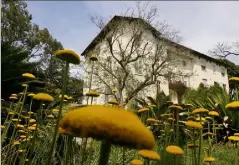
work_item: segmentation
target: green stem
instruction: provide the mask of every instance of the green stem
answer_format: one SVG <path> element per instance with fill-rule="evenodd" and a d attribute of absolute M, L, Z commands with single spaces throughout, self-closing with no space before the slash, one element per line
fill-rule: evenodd
<path fill-rule="evenodd" d="M 239 165 L 239 146 L 237 146 L 235 160 L 235 165 Z"/>
<path fill-rule="evenodd" d="M 202 133 L 203 129 L 200 129 L 199 142 L 199 147 L 198 160 L 198 165 L 200 165 L 201 158 L 202 144 Z M 201 114 L 199 114 L 200 118 L 200 124 L 202 124 L 202 118 Z"/>
<path fill-rule="evenodd" d="M 196 160 L 197 162 L 196 155 L 196 147 L 193 147 L 193 151 L 194 157 L 193 155 L 194 159 L 193 165 L 196 165 Z M 195 140 L 195 128 L 193 128 L 193 145 L 195 146 L 196 143 L 195 142 L 196 138 Z"/>
<path fill-rule="evenodd" d="M 125 165 L 125 148 L 123 146 L 122 150 L 123 149 L 122 151 L 123 153 L 122 160 L 123 158 L 122 162 L 122 165 Z"/>
<path fill-rule="evenodd" d="M 176 144 L 179 145 L 179 114 L 177 110 L 176 112 L 176 121 L 177 119 L 176 124 Z"/>
<path fill-rule="evenodd" d="M 62 96 L 61 98 L 59 110 L 58 116 L 55 128 L 52 142 L 51 147 L 50 149 L 48 158 L 47 163 L 49 165 L 51 164 L 51 162 L 54 150 L 56 143 L 57 138 L 59 129 L 59 125 L 62 113 L 63 102 L 66 89 L 67 82 L 68 76 L 69 63 L 67 62 L 66 62 L 64 75 L 63 80 L 63 87 L 61 95 Z"/>
<path fill-rule="evenodd" d="M 69 158 L 72 148 L 72 142 L 73 136 L 68 136 L 67 141 L 67 146 L 66 157 L 64 165 L 68 165 Z"/>
<path fill-rule="evenodd" d="M 99 160 L 98 165 L 106 165 L 108 164 L 108 160 L 110 155 L 111 145 L 110 143 L 106 141 L 102 141 L 101 146 L 100 152 L 100 156 Z"/>

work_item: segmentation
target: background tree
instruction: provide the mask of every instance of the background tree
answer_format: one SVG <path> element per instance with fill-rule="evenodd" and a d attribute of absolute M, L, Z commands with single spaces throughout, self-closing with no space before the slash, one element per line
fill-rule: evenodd
<path fill-rule="evenodd" d="M 217 44 L 213 50 L 208 52 L 210 53 L 210 54 L 217 57 L 221 58 L 225 58 L 231 55 L 238 56 L 239 56 L 239 41 L 235 41 L 237 42 L 233 42 L 229 44 L 228 42 L 217 43 Z"/>
<path fill-rule="evenodd" d="M 172 41 L 179 42 L 180 38 L 178 34 L 178 31 L 171 29 L 171 27 L 164 22 L 157 22 L 154 20 L 158 14 L 158 10 L 154 5 L 150 6 L 149 3 L 136 2 L 136 9 L 128 9 L 126 13 L 122 14 L 124 20 L 121 20 L 122 17 L 116 17 L 120 20 L 111 21 L 107 26 L 110 30 L 109 34 L 100 41 L 106 45 L 100 49 L 96 48 L 87 54 L 87 57 L 94 55 L 98 56 L 98 60 L 95 64 L 93 75 L 93 83 L 98 85 L 94 90 L 98 90 L 102 93 L 105 93 L 105 88 L 121 103 L 127 104 L 129 101 L 142 91 L 150 88 L 150 86 L 155 85 L 157 81 L 164 81 L 164 78 L 167 77 L 169 71 L 173 69 L 169 65 L 174 65 L 171 61 L 171 57 L 166 52 L 165 45 Z M 100 29 L 104 29 L 105 25 L 104 18 L 100 17 L 91 17 L 91 19 Z M 145 31 L 150 30 L 155 38 L 152 43 Z M 92 74 L 89 65 L 85 69 L 85 73 Z M 116 95 L 111 92 L 115 87 L 118 91 Z M 128 40 L 123 39 L 126 35 L 129 36 Z M 132 17 L 138 18 L 133 20 Z M 99 57 L 100 51 L 101 55 Z"/>
<path fill-rule="evenodd" d="M 226 59 L 218 59 L 219 61 L 223 63 L 227 66 L 227 71 L 229 79 L 231 77 L 239 77 L 239 65 L 237 65 L 234 63 Z"/>
<path fill-rule="evenodd" d="M 170 89 L 176 92 L 177 94 L 177 96 L 178 104 L 182 104 L 183 100 L 183 96 L 186 92 L 187 90 L 187 86 L 181 81 L 173 81 L 175 82 L 170 82 L 169 85 L 169 89 Z"/>

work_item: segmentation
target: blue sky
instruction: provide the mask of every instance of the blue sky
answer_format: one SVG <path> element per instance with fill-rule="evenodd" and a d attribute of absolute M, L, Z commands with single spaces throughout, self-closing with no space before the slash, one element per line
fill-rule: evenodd
<path fill-rule="evenodd" d="M 232 42 L 239 39 L 239 23 L 238 19 L 239 13 L 239 2 L 233 1 L 229 2 L 225 1 L 213 1 L 209 2 L 203 1 L 186 1 L 182 2 L 178 1 L 154 1 L 152 3 L 158 6 L 160 14 L 158 18 L 160 20 L 164 20 L 180 31 L 183 38 L 182 44 L 200 52 L 207 54 L 208 50 L 211 50 L 217 42 L 227 41 Z M 58 1 L 28 1 L 28 9 L 33 17 L 33 22 L 37 24 L 42 28 L 46 27 L 56 39 L 60 41 L 65 48 L 69 48 L 74 50 L 80 54 L 98 33 L 99 29 L 90 21 L 89 16 L 92 15 L 101 15 L 105 17 L 112 15 L 118 15 L 125 11 L 125 6 L 134 7 L 135 3 L 131 1 Z M 239 64 L 239 57 L 232 56 L 228 58 L 237 64 Z"/>

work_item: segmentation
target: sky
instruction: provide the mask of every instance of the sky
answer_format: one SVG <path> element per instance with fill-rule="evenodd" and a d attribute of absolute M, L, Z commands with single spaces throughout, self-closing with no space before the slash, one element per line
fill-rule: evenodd
<path fill-rule="evenodd" d="M 239 40 L 239 18 L 238 20 L 239 12 L 239 1 L 209 1 L 211 2 L 203 1 L 154 1 L 150 3 L 159 8 L 159 16 L 156 18 L 160 21 L 164 21 L 164 20 L 174 28 L 180 30 L 180 35 L 183 37 L 182 44 L 197 51 L 208 55 L 208 51 L 213 49 L 214 46 L 219 42 L 234 42 Z M 90 19 L 90 15 L 96 15 L 106 17 L 117 15 L 125 12 L 127 7 L 135 7 L 135 1 L 28 1 L 28 9 L 33 17 L 33 23 L 37 24 L 42 28 L 47 28 L 53 36 L 55 38 L 63 44 L 64 48 L 72 49 L 78 53 L 81 54 L 99 32 L 99 28 L 92 23 Z M 228 59 L 239 65 L 239 57 L 233 56 L 228 57 Z"/>

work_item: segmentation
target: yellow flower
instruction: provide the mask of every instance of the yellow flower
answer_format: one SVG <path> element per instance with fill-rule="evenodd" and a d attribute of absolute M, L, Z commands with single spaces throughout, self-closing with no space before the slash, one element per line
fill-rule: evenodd
<path fill-rule="evenodd" d="M 46 117 L 50 118 L 54 118 L 55 117 L 51 114 Z"/>
<path fill-rule="evenodd" d="M 204 160 L 204 162 L 214 162 L 215 160 L 215 158 L 211 157 L 205 157 Z"/>
<path fill-rule="evenodd" d="M 6 127 L 3 125 L 1 125 L 1 129 L 4 129 Z"/>
<path fill-rule="evenodd" d="M 55 113 L 60 111 L 57 109 L 53 109 L 52 112 Z"/>
<path fill-rule="evenodd" d="M 28 114 L 35 114 L 32 112 L 28 112 Z"/>
<path fill-rule="evenodd" d="M 16 97 L 17 97 L 17 94 L 11 94 L 11 96 Z"/>
<path fill-rule="evenodd" d="M 90 58 L 91 61 L 97 61 L 98 59 L 95 55 L 91 55 Z"/>
<path fill-rule="evenodd" d="M 199 144 L 194 144 L 196 145 L 192 144 L 188 144 L 188 146 L 187 144 L 188 148 L 195 148 L 199 147 Z"/>
<path fill-rule="evenodd" d="M 237 136 L 229 136 L 228 139 L 232 141 L 239 141 L 239 137 Z"/>
<path fill-rule="evenodd" d="M 33 93 L 28 94 L 29 97 L 32 97 L 36 94 Z"/>
<path fill-rule="evenodd" d="M 40 93 L 36 94 L 34 97 L 33 95 L 33 99 L 40 100 L 41 101 L 45 101 L 52 102 L 54 99 L 52 96 L 46 93 Z"/>
<path fill-rule="evenodd" d="M 60 127 L 68 132 L 72 132 L 73 136 L 86 137 L 92 137 L 98 139 L 106 139 L 114 144 L 125 145 L 130 147 L 139 148 L 144 148 L 149 149 L 153 148 L 155 144 L 155 140 L 153 135 L 151 131 L 146 127 L 144 125 L 138 117 L 133 113 L 122 108 L 117 107 L 94 105 L 88 106 L 78 108 L 74 110 L 68 112 L 63 118 L 60 123 Z"/>
<path fill-rule="evenodd" d="M 15 122 L 21 121 L 21 119 L 17 119 L 15 118 L 11 120 Z"/>
<path fill-rule="evenodd" d="M 155 119 L 151 118 L 147 118 L 147 122 L 155 122 Z"/>
<path fill-rule="evenodd" d="M 30 159 L 25 159 L 25 162 L 28 162 L 29 160 Z"/>
<path fill-rule="evenodd" d="M 136 112 L 138 113 L 140 113 L 144 112 L 149 111 L 149 108 L 144 107 L 140 109 Z"/>
<path fill-rule="evenodd" d="M 206 120 L 212 120 L 212 118 L 210 117 L 205 117 Z"/>
<path fill-rule="evenodd" d="M 19 145 L 21 143 L 19 141 L 15 141 L 14 140 L 13 145 Z"/>
<path fill-rule="evenodd" d="M 234 136 L 239 136 L 239 133 L 234 133 Z"/>
<path fill-rule="evenodd" d="M 201 116 L 201 120 L 203 123 L 206 119 L 202 117 Z M 200 121 L 200 117 L 198 117 L 197 116 L 196 121 Z"/>
<path fill-rule="evenodd" d="M 29 119 L 31 117 L 27 116 L 24 116 L 25 119 Z"/>
<path fill-rule="evenodd" d="M 118 105 L 118 102 L 115 100 L 109 100 L 108 103 L 111 104 Z"/>
<path fill-rule="evenodd" d="M 226 105 L 226 109 L 231 110 L 239 110 L 239 101 L 234 101 Z"/>
<path fill-rule="evenodd" d="M 207 114 L 209 115 L 214 116 L 219 116 L 219 113 L 216 111 L 211 111 Z"/>
<path fill-rule="evenodd" d="M 35 124 L 31 125 L 31 127 L 36 127 L 37 125 L 38 124 Z"/>
<path fill-rule="evenodd" d="M 189 127 L 202 129 L 202 125 L 198 122 L 195 122 L 190 120 L 186 122 L 185 125 Z"/>
<path fill-rule="evenodd" d="M 93 91 L 89 91 L 86 95 L 86 96 L 97 97 L 101 95 L 97 92 Z"/>
<path fill-rule="evenodd" d="M 80 56 L 73 51 L 68 49 L 64 49 L 66 50 L 59 50 L 55 53 L 56 57 L 60 59 L 69 63 L 75 64 L 79 64 L 80 62 Z"/>
<path fill-rule="evenodd" d="M 22 128 L 20 129 L 24 128 L 24 126 L 20 124 L 17 124 L 17 128 Z"/>
<path fill-rule="evenodd" d="M 27 133 L 23 130 L 18 130 L 19 133 Z"/>
<path fill-rule="evenodd" d="M 21 75 L 23 76 L 22 77 L 28 78 L 31 79 L 35 79 L 35 76 L 33 74 L 29 73 L 25 73 Z"/>
<path fill-rule="evenodd" d="M 67 99 L 68 100 L 72 100 L 74 98 L 72 96 L 68 96 Z"/>
<path fill-rule="evenodd" d="M 138 155 L 146 159 L 155 160 L 160 160 L 160 155 L 156 152 L 152 150 L 147 150 L 143 149 L 143 150 L 138 151 Z"/>
<path fill-rule="evenodd" d="M 141 160 L 135 159 L 129 162 L 133 165 L 143 165 L 143 162 Z"/>
<path fill-rule="evenodd" d="M 174 145 L 169 145 L 171 146 L 167 146 L 166 149 L 167 152 L 172 154 L 175 155 L 184 155 L 184 151 L 179 147 Z"/>
<path fill-rule="evenodd" d="M 29 85 L 25 84 L 22 84 L 23 87 L 27 87 Z"/>
<path fill-rule="evenodd" d="M 13 112 L 8 112 L 8 115 L 13 115 L 15 113 Z"/>
<path fill-rule="evenodd" d="M 31 119 L 30 118 L 29 123 L 33 123 L 37 121 L 35 119 Z"/>
<path fill-rule="evenodd" d="M 31 126 L 26 129 L 30 130 L 36 130 L 36 127 Z"/>
<path fill-rule="evenodd" d="M 21 149 L 17 151 L 21 153 L 22 153 L 26 151 L 27 150 L 23 150 Z"/>
<path fill-rule="evenodd" d="M 17 97 L 11 96 L 8 98 L 11 100 L 17 100 Z"/>
<path fill-rule="evenodd" d="M 167 119 L 170 121 L 175 121 L 175 119 L 170 117 Z"/>
<path fill-rule="evenodd" d="M 68 95 L 64 95 L 64 99 L 67 99 L 68 97 Z M 62 97 L 62 95 L 59 95 L 59 99 L 63 98 Z"/>
<path fill-rule="evenodd" d="M 180 106 L 175 105 L 171 105 L 170 107 L 169 105 L 169 109 L 176 110 L 182 110 L 184 109 Z"/>
<path fill-rule="evenodd" d="M 191 114 L 206 113 L 208 113 L 210 111 L 204 108 L 198 108 L 194 110 L 193 111 Z"/>
<path fill-rule="evenodd" d="M 232 77 L 229 79 L 229 83 L 239 83 L 239 77 Z"/>
<path fill-rule="evenodd" d="M 26 136 L 24 135 L 20 135 L 21 138 L 26 138 Z"/>

